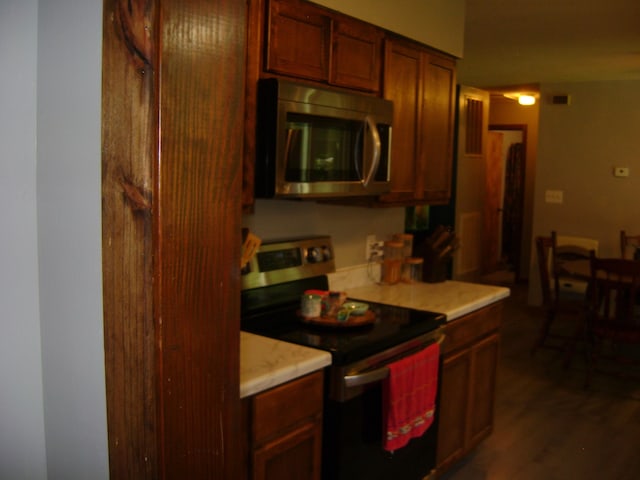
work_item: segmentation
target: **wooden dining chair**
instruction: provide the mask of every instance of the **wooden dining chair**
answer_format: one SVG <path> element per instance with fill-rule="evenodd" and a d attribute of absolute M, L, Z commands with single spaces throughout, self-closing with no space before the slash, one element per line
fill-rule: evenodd
<path fill-rule="evenodd" d="M 625 230 L 620 230 L 620 248 L 621 258 L 625 259 L 629 259 L 640 260 L 640 235 L 628 235 Z"/>
<path fill-rule="evenodd" d="M 592 249 L 597 255 L 598 249 L 598 241 L 594 239 L 584 237 L 566 236 L 557 235 L 556 231 L 551 231 L 552 243 L 552 270 L 554 278 L 554 287 L 557 295 L 563 294 L 570 296 L 574 295 L 584 300 L 588 285 L 588 279 L 583 278 L 571 275 L 563 271 L 562 266 L 562 262 L 582 259 L 588 262 Z"/>
<path fill-rule="evenodd" d="M 556 283 L 556 278 L 553 272 L 553 262 L 552 257 L 554 236 L 537 236 L 535 242 L 542 297 L 543 308 L 545 313 L 539 332 L 531 351 L 532 356 L 540 348 L 547 348 L 562 351 L 565 355 L 564 365 L 568 367 L 573 356 L 578 332 L 582 332 L 582 328 L 586 306 L 584 297 L 572 294 L 568 295 L 555 287 Z"/>
<path fill-rule="evenodd" d="M 594 371 L 598 372 L 640 378 L 640 310 L 634 300 L 640 292 L 640 262 L 628 259 L 610 258 L 598 258 L 594 253 L 591 257 L 591 282 L 589 295 L 590 299 L 586 323 L 587 345 L 587 373 L 584 386 L 589 387 Z"/>

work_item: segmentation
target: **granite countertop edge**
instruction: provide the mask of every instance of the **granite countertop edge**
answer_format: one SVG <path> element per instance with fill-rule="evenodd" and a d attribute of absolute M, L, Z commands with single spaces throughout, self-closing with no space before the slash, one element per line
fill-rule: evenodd
<path fill-rule="evenodd" d="M 448 322 L 508 297 L 510 296 L 510 289 L 506 287 L 448 280 L 440 283 L 416 283 L 391 285 L 373 284 L 354 288 L 347 291 L 349 298 L 365 301 L 377 302 L 421 310 L 436 312 L 445 314 Z"/>
<path fill-rule="evenodd" d="M 240 342 L 240 398 L 253 395 L 321 369 L 331 364 L 331 356 L 329 352 L 313 348 L 306 347 L 261 336 L 242 331 Z"/>
<path fill-rule="evenodd" d="M 445 314 L 448 322 L 508 297 L 511 291 L 504 287 L 447 280 L 439 283 L 422 283 L 387 285 L 374 284 L 347 289 L 349 298 L 436 312 Z M 240 348 L 240 397 L 244 398 L 261 392 L 319 370 L 331 364 L 331 354 L 318 349 L 306 347 L 253 334 L 242 331 L 241 335 Z"/>

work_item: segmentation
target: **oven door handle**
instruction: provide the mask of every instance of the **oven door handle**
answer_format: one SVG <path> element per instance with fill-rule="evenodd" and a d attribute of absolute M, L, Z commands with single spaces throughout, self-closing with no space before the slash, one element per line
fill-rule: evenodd
<path fill-rule="evenodd" d="M 350 388 L 365 385 L 383 380 L 389 376 L 389 368 L 385 366 L 373 370 L 344 376 L 343 380 L 345 388 Z M 444 333 L 436 340 L 426 345 L 421 349 L 425 348 L 433 343 L 442 344 L 445 338 Z"/>

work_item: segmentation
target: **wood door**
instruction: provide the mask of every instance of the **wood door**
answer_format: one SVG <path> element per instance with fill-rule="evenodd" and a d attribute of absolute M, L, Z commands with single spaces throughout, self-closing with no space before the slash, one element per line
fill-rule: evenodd
<path fill-rule="evenodd" d="M 295 0 L 272 0 L 270 4 L 267 49 L 267 71 L 319 81 L 327 82 L 329 77 L 329 53 L 331 38 L 331 18 L 321 10 L 314 7 L 306 2 Z"/>
<path fill-rule="evenodd" d="M 337 16 L 334 22 L 332 46 L 332 66 L 330 76 L 330 83 L 342 87 L 359 89 L 376 93 L 380 90 L 382 55 L 382 49 L 383 31 L 377 27 L 345 17 Z"/>
<path fill-rule="evenodd" d="M 469 407 L 469 391 L 471 379 L 471 352 L 468 348 L 443 358 L 441 376 L 437 451 L 437 467 L 440 472 L 445 470 L 464 454 L 466 435 L 466 413 Z"/>
<path fill-rule="evenodd" d="M 253 480 L 277 480 L 294 479 L 319 480 L 321 472 L 321 453 L 322 427 L 321 422 L 314 423 L 310 422 L 302 425 L 297 429 L 282 436 L 256 450 L 253 456 Z"/>
<path fill-rule="evenodd" d="M 252 399 L 251 418 L 251 439 L 253 446 L 252 479 L 259 480 L 300 479 L 319 480 L 321 471 L 323 386 L 323 372 L 319 371 L 258 394 Z"/>
<path fill-rule="evenodd" d="M 385 45 L 384 92 L 384 98 L 394 101 L 393 124 L 391 193 L 380 196 L 382 202 L 392 202 L 413 201 L 415 195 L 416 179 L 416 162 L 418 157 L 417 130 L 420 123 L 421 98 L 422 94 L 422 49 L 415 47 L 407 42 L 394 39 L 387 39 Z"/>
<path fill-rule="evenodd" d="M 460 86 L 458 96 L 458 119 L 456 196 L 455 203 L 455 229 L 459 236 L 461 245 L 454 257 L 454 280 L 477 281 L 480 277 L 482 266 L 482 257 L 484 253 L 483 222 L 485 191 L 485 170 L 486 136 L 488 129 L 489 93 L 472 87 Z"/>
<path fill-rule="evenodd" d="M 429 204 L 449 203 L 451 192 L 455 106 L 455 95 L 456 73 L 454 60 L 432 54 L 426 54 L 428 59 L 424 64 L 424 81 L 421 123 L 419 137 L 420 144 L 419 161 L 416 178 L 418 183 L 416 189 L 419 198 L 427 200 Z"/>
<path fill-rule="evenodd" d="M 496 380 L 499 349 L 499 334 L 493 334 L 472 347 L 471 356 L 471 363 L 472 367 L 469 406 L 467 417 L 467 429 L 465 443 L 466 450 L 471 449 L 490 434 L 493 428 Z"/>
<path fill-rule="evenodd" d="M 483 234 L 484 238 L 483 273 L 490 273 L 498 269 L 500 261 L 502 225 L 502 204 L 504 172 L 502 155 L 503 147 L 503 134 L 490 131 L 487 137 L 487 153 L 485 157 L 485 197 L 483 205 L 483 215 L 484 219 Z"/>

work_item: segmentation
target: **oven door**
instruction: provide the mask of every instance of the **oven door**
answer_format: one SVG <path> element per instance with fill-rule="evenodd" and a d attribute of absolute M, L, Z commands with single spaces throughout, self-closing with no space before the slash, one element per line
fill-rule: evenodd
<path fill-rule="evenodd" d="M 323 441 L 323 480 L 363 479 L 370 480 L 386 480 L 394 478 L 406 480 L 422 480 L 435 472 L 439 394 L 436 398 L 436 410 L 434 420 L 429 429 L 420 437 L 412 439 L 407 445 L 391 453 L 382 448 L 383 424 L 382 380 L 388 376 L 388 369 L 382 364 L 373 365 L 369 359 L 352 366 L 334 369 L 327 379 L 330 394 L 325 401 Z M 434 342 L 442 343 L 444 336 L 439 328 L 438 330 L 378 355 L 377 360 L 388 363 L 415 352 Z M 355 366 L 361 367 L 369 363 L 361 372 L 353 371 Z M 341 383 L 343 387 L 336 389 L 336 383 Z M 336 380 L 335 375 L 341 376 L 341 381 Z"/>

